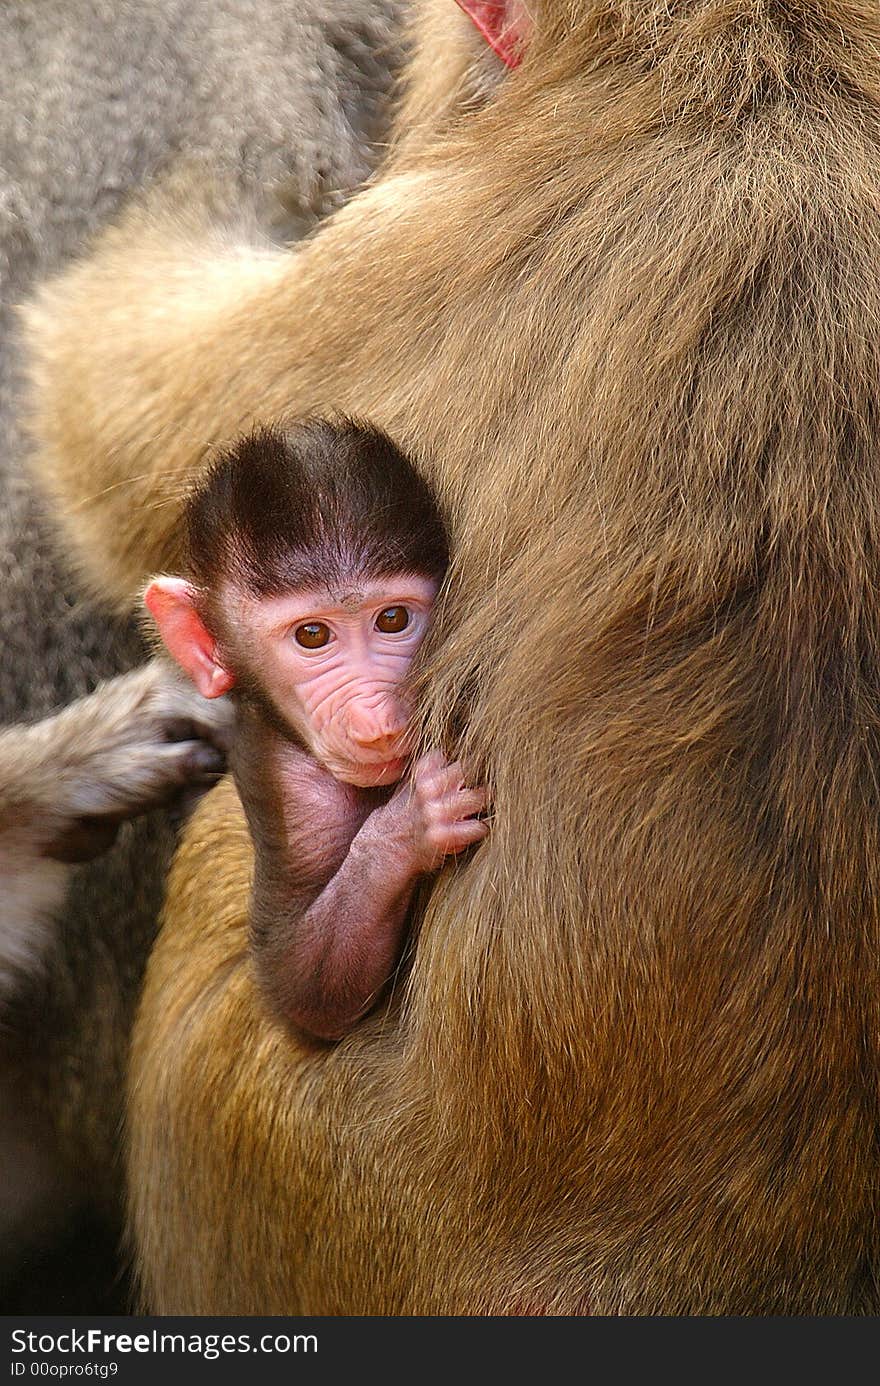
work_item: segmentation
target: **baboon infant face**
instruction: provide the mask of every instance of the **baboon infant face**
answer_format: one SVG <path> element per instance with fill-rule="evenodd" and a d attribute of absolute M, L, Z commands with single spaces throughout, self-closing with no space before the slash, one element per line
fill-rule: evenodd
<path fill-rule="evenodd" d="M 260 600 L 237 593 L 231 623 L 242 641 L 233 662 L 251 684 L 255 678 L 277 712 L 317 759 L 336 779 L 363 787 L 394 784 L 402 775 L 410 747 L 408 727 L 410 710 L 401 685 L 427 630 L 438 583 L 423 576 L 402 574 L 388 579 L 366 579 L 342 592 L 319 589 Z M 251 654 L 245 659 L 244 641 Z"/>

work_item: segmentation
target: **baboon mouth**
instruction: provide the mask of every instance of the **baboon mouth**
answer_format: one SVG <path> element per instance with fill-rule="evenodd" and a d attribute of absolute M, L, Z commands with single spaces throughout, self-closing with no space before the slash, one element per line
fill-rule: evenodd
<path fill-rule="evenodd" d="M 369 762 L 358 761 L 338 771 L 334 771 L 338 778 L 363 788 L 376 787 L 395 783 L 401 778 L 406 762 L 405 757 L 397 757 L 385 761 Z"/>

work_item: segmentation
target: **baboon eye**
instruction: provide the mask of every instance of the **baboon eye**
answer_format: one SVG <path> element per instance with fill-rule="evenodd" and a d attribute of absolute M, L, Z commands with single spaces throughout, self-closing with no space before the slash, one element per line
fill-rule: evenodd
<path fill-rule="evenodd" d="M 317 649 L 326 645 L 330 641 L 331 632 L 325 624 L 320 622 L 310 622 L 299 626 L 294 633 L 294 640 L 302 647 L 308 649 Z"/>
<path fill-rule="evenodd" d="M 375 623 L 377 629 L 383 633 L 398 633 L 406 629 L 410 621 L 410 614 L 406 606 L 390 606 L 382 611 L 378 616 Z"/>

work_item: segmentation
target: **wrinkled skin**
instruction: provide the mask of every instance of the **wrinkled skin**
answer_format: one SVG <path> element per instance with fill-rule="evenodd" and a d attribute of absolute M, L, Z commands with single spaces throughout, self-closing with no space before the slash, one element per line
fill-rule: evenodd
<path fill-rule="evenodd" d="M 293 7 L 285 0 L 160 0 L 147 6 L 127 0 L 108 7 L 91 0 L 11 0 L 0 9 L 0 46 L 5 64 L 0 109 L 0 584 L 3 599 L 0 647 L 0 723 L 42 717 L 90 692 L 99 681 L 143 661 L 146 652 L 133 623 L 109 614 L 86 594 L 67 541 L 61 541 L 25 471 L 27 449 L 21 420 L 20 345 L 15 307 L 41 282 L 64 267 L 144 187 L 185 185 L 193 168 L 215 177 L 215 205 L 271 243 L 309 231 L 373 169 L 387 134 L 389 94 L 399 60 L 399 23 L 405 5 L 393 0 L 303 0 Z M 0 1302 L 19 1311 L 125 1309 L 128 1301 L 115 1250 L 119 1216 L 119 1142 L 124 1055 L 175 834 L 167 814 L 122 826 L 112 851 L 75 870 L 60 929 L 38 975 L 20 980 L 0 1038 L 0 1112 L 14 1115 L 14 1130 L 0 1129 L 0 1186 L 11 1191 L 0 1207 Z"/>
<path fill-rule="evenodd" d="M 411 901 L 421 879 L 487 834 L 486 824 L 475 817 L 487 806 L 485 792 L 466 788 L 463 769 L 436 752 L 419 760 L 391 798 L 381 791 L 402 779 L 410 748 L 410 711 L 402 684 L 427 630 L 438 582 L 412 573 L 378 579 L 352 572 L 344 594 L 319 588 L 258 599 L 227 581 L 213 605 L 225 636 L 218 643 L 201 618 L 197 590 L 182 578 L 160 577 L 150 583 L 143 598 L 169 650 L 206 699 L 243 693 L 232 767 L 254 840 L 255 864 L 250 926 L 257 973 L 272 1011 L 298 1031 L 325 1040 L 341 1039 L 378 1000 L 400 957 Z"/>

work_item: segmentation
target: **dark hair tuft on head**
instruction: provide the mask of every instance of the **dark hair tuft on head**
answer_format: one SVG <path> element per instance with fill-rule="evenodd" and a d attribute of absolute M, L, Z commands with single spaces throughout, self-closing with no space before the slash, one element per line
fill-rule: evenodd
<path fill-rule="evenodd" d="M 404 454 L 383 431 L 350 418 L 334 420 L 308 419 L 287 428 L 263 426 L 243 438 L 215 461 L 189 499 L 185 510 L 186 544 L 190 575 L 198 586 L 211 590 L 224 579 L 237 583 L 253 596 L 268 597 L 296 589 L 339 586 L 352 577 L 381 578 L 405 571 L 440 579 L 449 561 L 446 531 L 433 491 Z"/>

